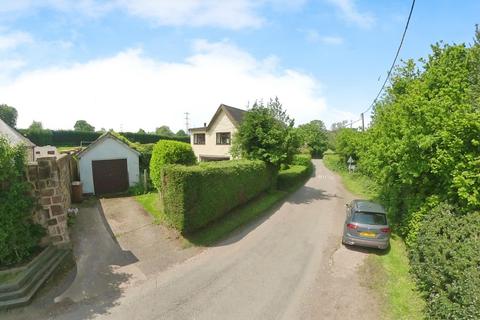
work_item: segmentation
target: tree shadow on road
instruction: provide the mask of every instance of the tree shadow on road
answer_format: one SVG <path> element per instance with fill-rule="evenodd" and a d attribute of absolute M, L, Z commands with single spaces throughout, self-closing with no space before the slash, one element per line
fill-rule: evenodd
<path fill-rule="evenodd" d="M 306 186 L 304 186 L 296 192 L 291 195 L 287 198 L 286 202 L 296 204 L 309 204 L 317 200 L 330 200 L 333 198 L 338 198 L 337 194 L 330 194 L 323 190 Z"/>

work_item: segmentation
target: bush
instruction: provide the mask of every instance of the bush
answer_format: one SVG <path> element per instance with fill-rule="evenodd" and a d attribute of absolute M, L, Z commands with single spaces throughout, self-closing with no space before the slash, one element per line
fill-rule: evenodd
<path fill-rule="evenodd" d="M 277 179 L 277 188 L 281 190 L 286 190 L 293 186 L 302 182 L 311 174 L 311 165 L 306 166 L 302 165 L 291 165 L 289 169 L 279 171 Z"/>
<path fill-rule="evenodd" d="M 161 179 L 162 169 L 167 165 L 175 164 L 192 165 L 196 163 L 196 158 L 193 152 L 191 145 L 183 142 L 165 140 L 161 140 L 154 146 L 150 162 L 150 176 L 153 184 L 159 191 L 161 186 Z"/>
<path fill-rule="evenodd" d="M 299 165 L 309 167 L 312 165 L 311 162 L 312 158 L 311 155 L 307 154 L 297 154 L 293 156 L 292 163 L 294 165 Z"/>
<path fill-rule="evenodd" d="M 457 214 L 452 206 L 442 203 L 431 210 L 430 214 L 426 215 L 417 235 L 416 245 L 411 254 L 412 269 L 419 281 L 419 285 L 427 300 L 427 318 L 432 319 L 480 319 L 480 211 L 463 215 Z"/>
<path fill-rule="evenodd" d="M 184 233 L 188 233 L 203 227 L 227 213 L 236 207 L 248 201 L 271 187 L 273 171 L 263 161 L 235 160 L 227 161 L 202 163 L 196 166 L 187 166 L 177 165 L 164 167 L 163 174 L 163 179 L 158 179 L 157 183 L 162 182 L 161 191 L 165 214 L 172 225 Z"/>
<path fill-rule="evenodd" d="M 35 225 L 32 220 L 33 199 L 29 194 L 29 187 L 24 177 L 25 173 L 25 162 L 26 158 L 24 149 L 20 147 L 11 147 L 7 141 L 0 137 L 0 266 L 7 266 L 21 262 L 27 259 L 32 253 L 37 246 L 39 240 L 43 234 L 43 229 L 39 225 Z"/>

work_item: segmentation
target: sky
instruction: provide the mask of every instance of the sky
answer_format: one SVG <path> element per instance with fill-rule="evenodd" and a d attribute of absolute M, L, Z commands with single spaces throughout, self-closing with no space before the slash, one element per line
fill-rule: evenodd
<path fill-rule="evenodd" d="M 0 0 L 0 103 L 15 107 L 19 113 L 17 127 L 26 129 L 34 120 L 51 129 L 72 129 L 76 120 L 83 119 L 96 127 L 121 131 L 153 130 L 165 124 L 175 131 L 186 128 L 185 112 L 189 112 L 189 127 L 195 127 L 209 121 L 221 103 L 244 109 L 256 101 L 278 96 L 288 114 L 300 124 L 320 118 L 329 127 L 333 122 L 358 119 L 361 112 L 371 104 L 385 78 L 400 40 L 411 4 L 409 0 L 233 0 Z M 408 32 L 400 55 L 401 59 L 426 57 L 430 52 L 430 45 L 439 41 L 450 43 L 472 43 L 475 25 L 480 22 L 480 0 L 417 0 Z"/>

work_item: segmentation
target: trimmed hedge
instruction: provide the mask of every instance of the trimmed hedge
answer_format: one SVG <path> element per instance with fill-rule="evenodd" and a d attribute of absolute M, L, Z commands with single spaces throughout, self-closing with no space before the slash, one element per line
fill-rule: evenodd
<path fill-rule="evenodd" d="M 311 165 L 306 166 L 302 165 L 291 165 L 289 169 L 279 171 L 277 179 L 277 188 L 281 190 L 286 190 L 295 185 L 304 181 L 308 177 L 310 176 L 311 172 Z"/>
<path fill-rule="evenodd" d="M 65 146 L 79 146 L 83 140 L 83 142 L 90 142 L 94 141 L 104 133 L 100 132 L 86 132 L 70 130 L 56 130 L 30 131 L 26 129 L 20 129 L 19 131 L 37 145 L 42 146 L 42 145 Z M 142 134 L 127 132 L 122 132 L 121 135 L 131 141 L 145 144 L 148 143 L 155 143 L 161 140 L 170 140 L 190 143 L 190 137 L 175 137 L 150 134 Z"/>
<path fill-rule="evenodd" d="M 121 132 L 120 134 L 124 136 L 128 139 L 133 142 L 137 142 L 143 144 L 155 143 L 161 140 L 170 140 L 182 142 L 186 143 L 190 143 L 190 137 L 188 136 L 168 136 L 152 134 L 143 134 L 128 132 Z"/>
<path fill-rule="evenodd" d="M 480 319 L 480 212 L 475 212 L 463 215 L 457 213 L 453 206 L 442 203 L 431 209 L 430 215 L 426 215 L 418 231 L 415 245 L 411 251 L 411 259 L 412 269 L 418 280 L 419 285 L 424 294 L 427 304 L 427 319 Z"/>
<path fill-rule="evenodd" d="M 165 166 L 174 164 L 191 165 L 196 164 L 196 158 L 193 152 L 191 145 L 186 143 L 175 141 L 161 140 L 154 146 L 150 161 L 150 175 L 153 185 L 160 191 L 162 187 L 162 171 Z"/>
<path fill-rule="evenodd" d="M 313 164 L 311 164 L 312 156 L 308 154 L 295 154 L 293 157 L 292 162 L 291 164 L 295 165 L 299 165 L 309 167 Z"/>
<path fill-rule="evenodd" d="M 161 189 L 164 211 L 172 226 L 185 233 L 189 233 L 203 227 L 224 215 L 236 207 L 245 203 L 265 191 L 271 188 L 273 172 L 263 161 L 234 160 L 232 161 L 208 162 L 193 166 L 172 165 L 163 167 Z"/>

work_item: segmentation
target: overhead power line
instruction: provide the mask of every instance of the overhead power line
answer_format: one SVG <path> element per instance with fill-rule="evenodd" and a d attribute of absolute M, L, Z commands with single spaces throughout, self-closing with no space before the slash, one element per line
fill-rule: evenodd
<path fill-rule="evenodd" d="M 401 40 L 395 55 L 394 59 L 381 88 L 380 89 L 377 95 L 371 104 L 363 113 L 364 114 L 367 112 L 374 106 L 384 89 L 386 84 L 388 81 L 394 68 L 405 38 L 409 25 L 410 21 L 414 8 L 415 4 L 415 0 L 413 0 L 412 3 L 408 17 L 404 30 Z"/>

